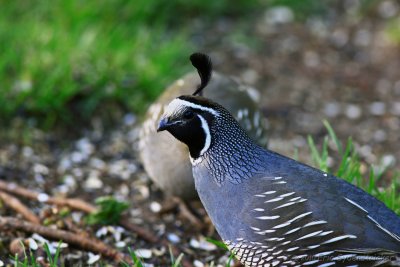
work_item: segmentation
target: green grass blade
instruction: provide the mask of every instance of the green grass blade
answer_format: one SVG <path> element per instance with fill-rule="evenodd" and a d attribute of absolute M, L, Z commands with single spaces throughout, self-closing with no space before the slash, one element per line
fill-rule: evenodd
<path fill-rule="evenodd" d="M 343 156 L 343 152 L 341 143 L 337 137 L 337 136 L 329 122 L 327 120 L 323 120 L 323 123 L 328 132 L 329 135 L 332 140 L 335 144 L 336 147 L 338 151 L 340 156 Z"/>

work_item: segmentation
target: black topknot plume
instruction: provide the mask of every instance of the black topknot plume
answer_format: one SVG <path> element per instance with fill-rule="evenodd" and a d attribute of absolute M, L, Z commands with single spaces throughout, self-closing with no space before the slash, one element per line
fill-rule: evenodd
<path fill-rule="evenodd" d="M 212 65 L 211 58 L 205 54 L 199 53 L 194 53 L 190 56 L 190 60 L 192 64 L 197 70 L 200 77 L 201 81 L 193 95 L 202 95 L 202 90 L 206 87 L 210 80 L 212 75 Z"/>

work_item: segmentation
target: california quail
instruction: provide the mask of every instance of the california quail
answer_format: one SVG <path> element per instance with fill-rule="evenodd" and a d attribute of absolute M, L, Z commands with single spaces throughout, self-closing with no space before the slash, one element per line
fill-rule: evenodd
<path fill-rule="evenodd" d="M 186 75 L 167 88 L 166 90 L 155 103 L 151 105 L 148 111 L 140 133 L 139 151 L 145 169 L 152 180 L 156 184 L 168 195 L 176 196 L 184 200 L 190 200 L 198 197 L 194 187 L 194 183 L 191 166 L 188 155 L 188 150 L 186 146 L 175 139 L 167 133 L 157 134 L 156 129 L 160 118 L 167 104 L 177 96 L 175 95 L 190 94 L 194 87 L 199 81 L 198 74 L 194 72 Z M 204 91 L 204 95 L 223 104 L 235 117 L 239 122 L 248 132 L 251 137 L 258 141 L 259 145 L 266 146 L 266 130 L 263 117 L 257 107 L 257 103 L 251 96 L 254 90 L 237 83 L 230 78 L 221 74 L 214 73 L 213 79 L 208 88 Z M 171 157 L 171 150 L 173 153 Z"/>
<path fill-rule="evenodd" d="M 196 189 L 206 210 L 222 239 L 241 262 L 247 266 L 382 266 L 399 263 L 400 249 L 400 218 L 380 201 L 353 185 L 341 179 L 261 147 L 252 141 L 229 112 L 222 106 L 201 96 L 191 95 L 184 95 L 176 98 L 168 106 L 158 126 L 158 131 L 166 130 L 179 140 L 188 146 L 192 165 Z M 192 59 L 198 68 L 211 73 L 211 69 L 206 70 L 209 58 L 202 54 L 193 54 Z M 201 87 L 207 85 L 207 79 L 203 79 Z"/>

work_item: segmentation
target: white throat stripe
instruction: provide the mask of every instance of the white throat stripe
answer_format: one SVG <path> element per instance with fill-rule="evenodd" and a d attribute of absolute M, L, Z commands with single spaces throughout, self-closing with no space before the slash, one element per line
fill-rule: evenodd
<path fill-rule="evenodd" d="M 205 143 L 203 148 L 200 153 L 199 157 L 200 157 L 207 151 L 210 146 L 211 142 L 211 135 L 210 130 L 208 124 L 204 118 L 200 115 L 197 115 L 201 121 L 201 125 L 203 129 L 206 136 Z"/>
<path fill-rule="evenodd" d="M 215 116 L 219 116 L 219 113 L 215 110 L 211 108 L 204 107 L 178 98 L 177 98 L 170 102 L 170 103 L 167 108 L 167 112 L 170 113 L 178 109 L 183 106 L 191 107 L 192 108 L 202 110 L 210 113 L 214 115 Z"/>

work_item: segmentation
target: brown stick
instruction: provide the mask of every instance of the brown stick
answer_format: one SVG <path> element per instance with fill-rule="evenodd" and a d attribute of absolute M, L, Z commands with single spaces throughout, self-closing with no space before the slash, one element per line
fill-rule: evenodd
<path fill-rule="evenodd" d="M 89 251 L 100 254 L 105 257 L 109 258 L 117 262 L 125 261 L 131 264 L 131 259 L 127 256 L 120 252 L 108 246 L 100 240 L 92 238 L 89 238 L 66 231 L 62 230 L 59 230 L 39 225 L 23 221 L 16 218 L 10 217 L 0 217 L 0 231 L 14 230 L 18 230 L 23 231 L 27 233 L 37 233 L 42 236 L 49 239 L 54 240 L 60 240 L 83 250 Z"/>
<path fill-rule="evenodd" d="M 159 238 L 154 234 L 146 229 L 139 226 L 130 222 L 129 223 L 129 218 L 125 216 L 122 216 L 119 221 L 118 223 L 123 227 L 129 231 L 134 232 L 141 238 L 151 243 L 157 243 L 159 240 Z"/>
<path fill-rule="evenodd" d="M 35 201 L 40 201 L 44 203 L 61 206 L 67 206 L 72 209 L 82 211 L 86 213 L 92 213 L 96 211 L 96 207 L 91 204 L 80 199 L 71 199 L 56 197 L 52 197 L 45 194 L 41 194 L 37 192 L 24 188 L 13 183 L 8 183 L 0 180 L 0 190 L 6 191 L 9 193 L 15 194 Z M 158 242 L 159 238 L 155 235 L 144 228 L 134 224 L 130 223 L 126 217 L 123 217 L 119 222 L 119 224 L 129 230 L 134 232 L 141 238 L 149 242 L 154 243 Z"/>
<path fill-rule="evenodd" d="M 4 203 L 7 206 L 13 209 L 18 213 L 22 215 L 25 219 L 32 223 L 36 224 L 40 224 L 40 220 L 38 216 L 32 212 L 23 203 L 13 196 L 6 193 L 2 191 L 0 191 L 0 198 Z"/>
<path fill-rule="evenodd" d="M 8 183 L 0 180 L 0 190 L 5 191 L 9 193 L 14 194 L 33 200 L 38 201 L 49 204 L 61 206 L 66 206 L 72 209 L 82 211 L 88 213 L 94 212 L 96 209 L 96 207 L 80 199 L 69 199 L 57 197 L 52 197 L 46 194 L 39 193 L 19 186 L 13 183 Z"/>

